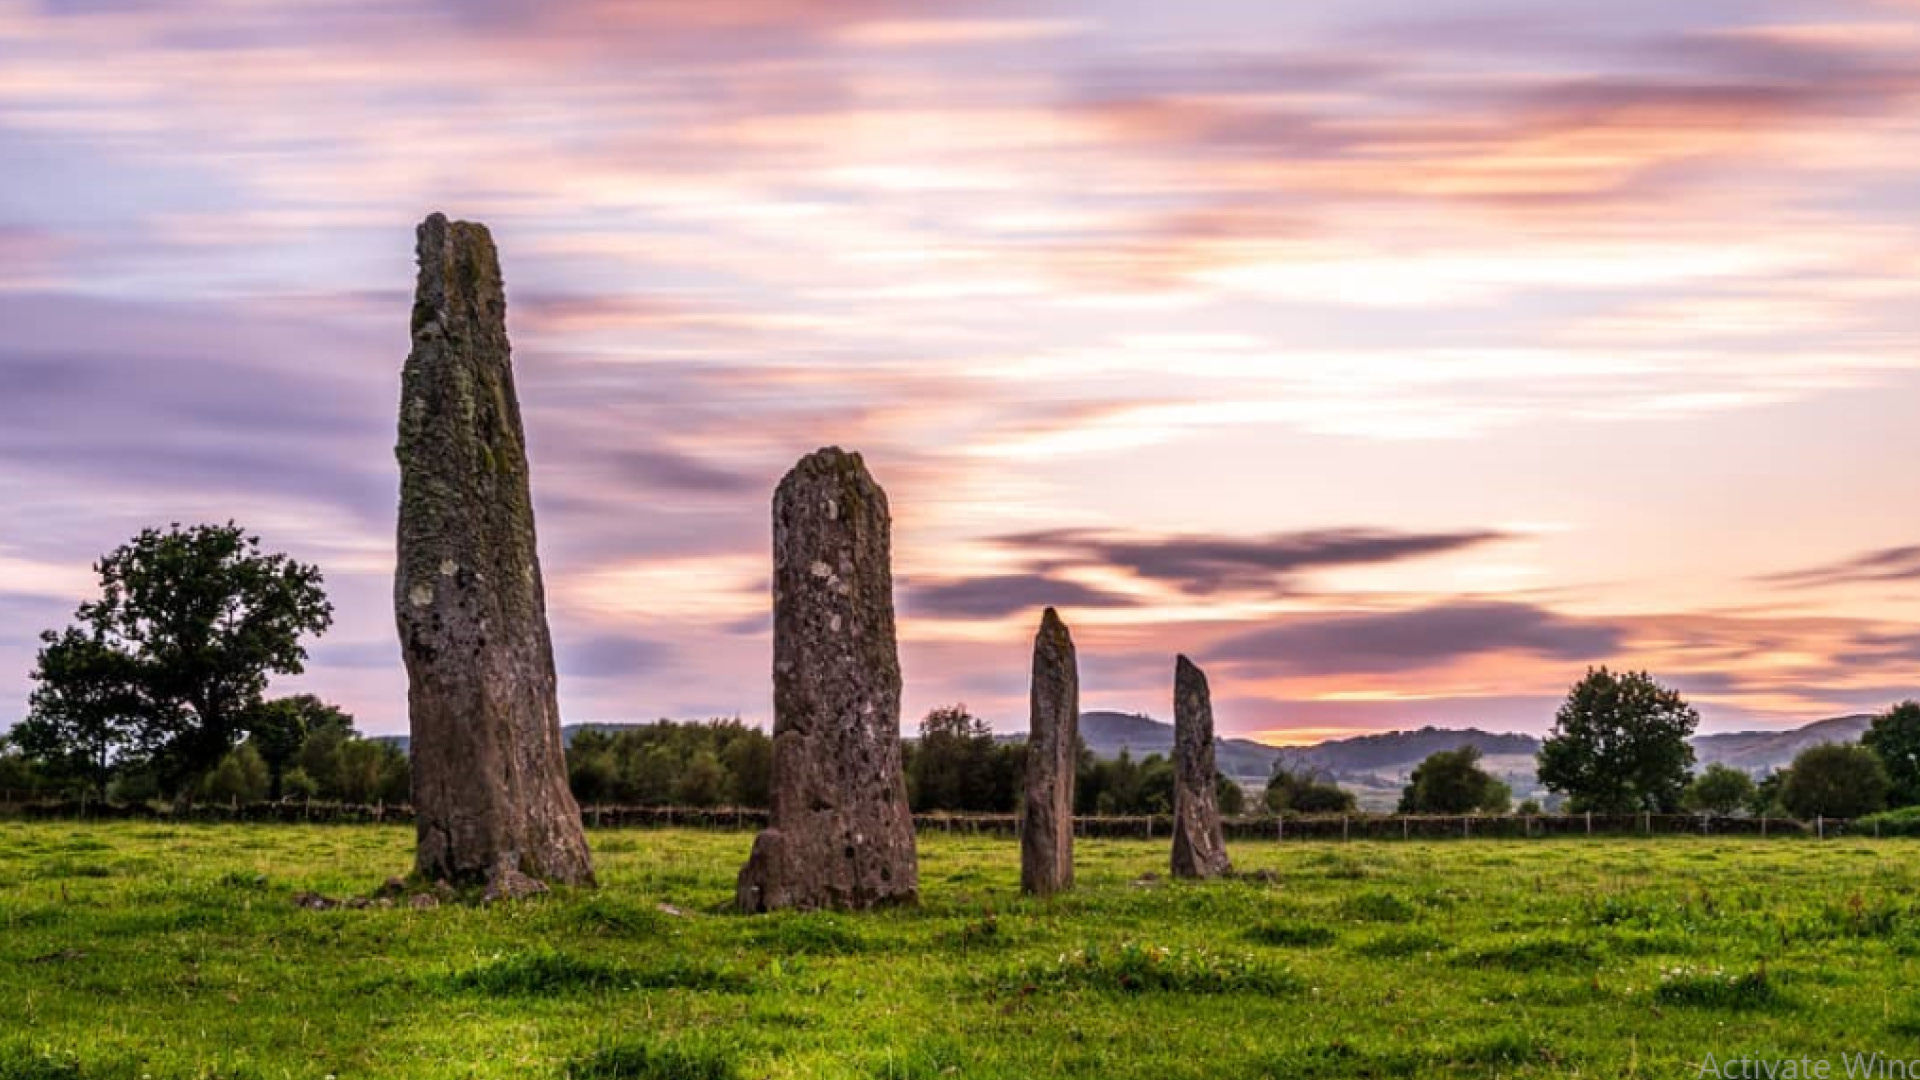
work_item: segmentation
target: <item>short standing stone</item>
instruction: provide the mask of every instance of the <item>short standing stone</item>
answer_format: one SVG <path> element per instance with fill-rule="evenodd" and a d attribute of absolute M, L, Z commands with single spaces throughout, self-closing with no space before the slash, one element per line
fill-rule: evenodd
<path fill-rule="evenodd" d="M 774 724 L 770 827 L 758 835 L 737 883 L 737 905 L 749 913 L 784 908 L 861 908 L 917 900 L 917 854 L 901 759 L 899 735 L 901 680 L 897 651 L 890 565 L 890 517 L 885 494 L 870 476 L 859 455 L 828 447 L 803 458 L 779 485 L 773 501 Z"/>
<path fill-rule="evenodd" d="M 1217 801 L 1214 728 L 1208 683 L 1203 672 L 1183 655 L 1176 661 L 1174 769 L 1175 776 L 1173 838 L 1171 868 L 1174 877 L 1205 878 L 1231 873 Z"/>
<path fill-rule="evenodd" d="M 594 875 L 577 805 L 569 792 L 557 707 L 556 680 L 535 537 L 527 460 L 505 326 L 505 301 L 495 248 L 485 227 L 434 214 L 417 229 L 419 271 L 412 315 L 413 346 L 403 376 L 398 452 L 401 480 L 395 608 L 409 684 L 413 803 L 417 821 L 417 870 L 424 878 L 483 884 L 502 895 L 525 895 L 531 878 L 590 885 Z"/>
<path fill-rule="evenodd" d="M 1068 890 L 1073 886 L 1073 809 L 1078 746 L 1077 727 L 1079 711 L 1076 653 L 1068 629 L 1051 606 L 1045 610 L 1035 641 L 1030 699 L 1031 728 L 1028 742 L 1023 810 L 1021 879 L 1024 892 L 1044 896 Z"/>

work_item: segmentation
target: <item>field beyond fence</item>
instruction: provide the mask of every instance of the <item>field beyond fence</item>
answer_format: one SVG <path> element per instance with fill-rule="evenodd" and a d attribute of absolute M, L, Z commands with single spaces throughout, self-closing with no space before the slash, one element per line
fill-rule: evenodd
<path fill-rule="evenodd" d="M 1224 819 L 1225 833 L 1230 840 L 1406 840 L 1699 835 L 1826 838 L 1881 835 L 1881 825 L 1872 819 L 1860 820 L 1638 813 L 1632 814 L 1379 815 L 1243 816 Z M 359 804 L 298 800 L 253 803 L 127 804 L 80 800 L 0 801 L 0 817 L 22 820 L 143 820 L 212 823 L 356 824 L 409 822 L 412 808 L 404 804 Z M 766 809 L 719 807 L 596 806 L 582 807 L 582 818 L 588 828 L 684 828 L 755 831 L 767 826 L 770 813 Z M 967 835 L 1018 837 L 1021 823 L 1018 814 L 924 813 L 913 816 L 917 831 Z M 1075 835 L 1092 838 L 1149 839 L 1170 837 L 1170 815 L 1127 816 L 1082 815 L 1075 818 Z"/>

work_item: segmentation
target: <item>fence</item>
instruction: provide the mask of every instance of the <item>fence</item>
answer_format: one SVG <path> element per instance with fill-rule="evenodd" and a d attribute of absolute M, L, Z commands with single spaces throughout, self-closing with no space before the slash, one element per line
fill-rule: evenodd
<path fill-rule="evenodd" d="M 1241 817 L 1224 819 L 1224 831 L 1231 840 L 1428 840 L 1458 838 L 1536 838 L 1594 836 L 1659 836 L 1700 835 L 1828 838 L 1880 834 L 1877 826 L 1837 819 L 1804 820 L 1644 813 L 1620 815 L 1578 814 L 1437 816 L 1433 815 L 1322 815 L 1306 817 Z M 411 821 L 410 806 L 299 801 L 181 805 L 104 803 L 84 800 L 39 801 L 0 802 L 0 817 L 30 820 L 141 820 L 204 823 L 280 823 L 361 824 Z M 616 806 L 587 806 L 581 812 L 589 828 L 643 828 L 672 827 L 755 831 L 768 825 L 769 812 L 765 809 Z M 915 828 L 922 833 L 1016 837 L 1021 829 L 1018 814 L 915 814 Z M 1172 817 L 1158 816 L 1076 816 L 1075 834 L 1087 838 L 1156 839 L 1170 837 Z"/>

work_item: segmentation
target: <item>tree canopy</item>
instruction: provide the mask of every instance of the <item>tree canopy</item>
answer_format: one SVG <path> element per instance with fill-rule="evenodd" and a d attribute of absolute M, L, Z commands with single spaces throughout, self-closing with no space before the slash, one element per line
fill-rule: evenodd
<path fill-rule="evenodd" d="M 1689 740 L 1698 723 L 1698 714 L 1677 691 L 1664 687 L 1645 672 L 1614 673 L 1603 667 L 1589 670 L 1557 712 L 1554 727 L 1540 749 L 1538 776 L 1544 786 L 1567 797 L 1570 810 L 1614 813 L 1644 811 L 1671 812 L 1678 807 L 1695 757 Z"/>
<path fill-rule="evenodd" d="M 262 552 L 259 539 L 232 523 L 147 530 L 96 563 L 101 597 L 80 605 L 74 627 L 44 633 L 28 715 L 18 740 L 24 751 L 58 772 L 99 791 L 119 765 L 141 761 L 169 793 L 185 793 L 234 746 L 259 705 L 271 675 L 300 674 L 308 655 L 302 638 L 326 631 L 333 618 L 318 569 L 280 554 Z"/>
<path fill-rule="evenodd" d="M 1688 784 L 1683 793 L 1682 803 L 1685 808 L 1699 813 L 1728 815 L 1751 805 L 1757 795 L 1757 786 L 1748 774 L 1723 763 L 1714 762 Z"/>
<path fill-rule="evenodd" d="M 1320 814 L 1353 812 L 1357 803 L 1354 795 L 1339 787 L 1334 781 L 1308 769 L 1290 769 L 1283 760 L 1277 761 L 1264 792 L 1263 803 L 1273 814 Z"/>
<path fill-rule="evenodd" d="M 1482 754 L 1477 746 L 1467 745 L 1453 750 L 1435 752 L 1416 766 L 1404 791 L 1398 808 L 1400 813 L 1465 814 L 1475 812 L 1503 813 L 1510 807 L 1511 791 L 1508 785 L 1488 773 L 1478 765 Z"/>
<path fill-rule="evenodd" d="M 1858 744 L 1825 743 L 1808 748 L 1797 755 L 1781 783 L 1779 799 L 1788 812 L 1803 819 L 1818 816 L 1845 818 L 1859 817 L 1885 809 L 1890 782 L 1886 767 L 1874 752 Z"/>
<path fill-rule="evenodd" d="M 1890 779 L 1889 802 L 1893 807 L 1920 805 L 1920 702 L 1909 700 L 1892 707 L 1875 718 L 1861 740 L 1862 744 L 1876 754 L 1884 765 Z"/>

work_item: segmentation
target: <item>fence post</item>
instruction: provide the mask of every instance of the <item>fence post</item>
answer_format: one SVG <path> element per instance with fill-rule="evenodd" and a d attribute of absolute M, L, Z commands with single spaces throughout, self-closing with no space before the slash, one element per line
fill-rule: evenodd
<path fill-rule="evenodd" d="M 1470 834 L 1471 817 L 1463 814 L 1463 838 L 1470 838 Z"/>
<path fill-rule="evenodd" d="M 1410 839 L 1410 830 L 1409 819 L 1404 815 L 1402 816 L 1403 834 L 1403 840 Z"/>
<path fill-rule="evenodd" d="M 1651 818 L 1650 811 L 1643 811 L 1643 829 L 1646 835 L 1651 836 Z"/>
<path fill-rule="evenodd" d="M 1284 842 L 1284 815 L 1279 820 L 1279 839 Z"/>
<path fill-rule="evenodd" d="M 1824 815 L 1816 815 L 1817 839 L 1824 839 Z"/>
<path fill-rule="evenodd" d="M 1768 834 L 1768 817 L 1764 813 L 1761 820 L 1762 828 L 1762 832 L 1761 834 L 1764 839 Z"/>
<path fill-rule="evenodd" d="M 1343 814 L 1342 819 L 1342 837 L 1344 843 L 1349 839 L 1349 818 Z"/>
<path fill-rule="evenodd" d="M 1592 812 L 1589 810 L 1585 812 L 1585 828 L 1586 834 L 1590 836 L 1592 833 Z"/>

